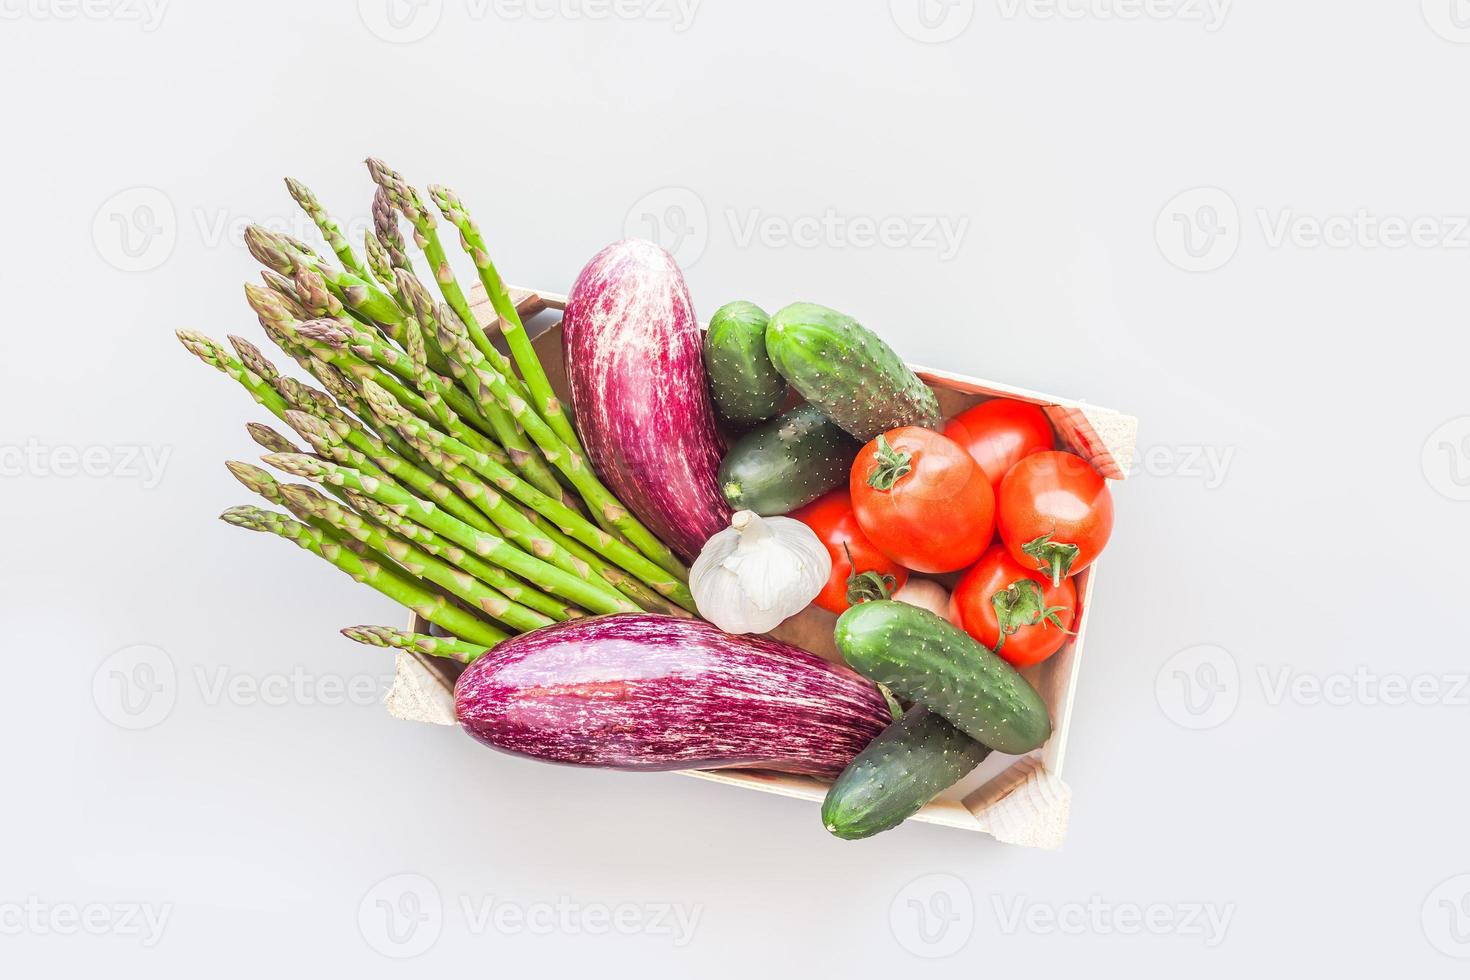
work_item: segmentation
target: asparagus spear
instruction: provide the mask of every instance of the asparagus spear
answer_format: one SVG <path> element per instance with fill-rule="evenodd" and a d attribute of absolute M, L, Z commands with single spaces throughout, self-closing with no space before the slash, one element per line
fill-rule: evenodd
<path fill-rule="evenodd" d="M 358 275 L 363 275 L 365 270 L 339 226 L 308 187 L 294 178 L 286 177 L 285 181 L 288 191 L 296 202 L 310 217 L 345 268 Z"/>
<path fill-rule="evenodd" d="M 259 348 L 244 338 L 230 334 L 227 339 L 246 368 L 254 373 L 270 386 L 277 387 L 282 378 L 280 373 Z"/>
<path fill-rule="evenodd" d="M 530 398 L 529 390 L 521 379 L 516 376 L 508 358 L 494 346 L 476 317 L 454 275 L 437 232 L 437 221 L 432 213 L 423 203 L 416 190 L 397 173 L 375 158 L 365 161 L 384 200 L 409 220 L 414 228 L 414 239 L 432 268 L 441 293 L 454 314 L 463 324 L 472 342 L 484 357 L 521 397 Z"/>
<path fill-rule="evenodd" d="M 245 231 L 245 242 L 252 255 L 263 265 L 281 275 L 294 277 L 298 269 L 306 268 L 320 273 L 327 286 L 346 306 L 376 322 L 392 326 L 401 320 L 403 312 L 392 298 L 367 279 L 302 253 L 292 246 L 286 236 L 278 235 L 253 224 Z"/>
<path fill-rule="evenodd" d="M 274 479 L 267 471 L 247 463 L 232 460 L 225 463 L 226 467 L 241 484 L 270 503 L 288 509 L 299 519 L 321 531 L 329 539 L 340 543 L 348 540 L 345 536 L 322 520 L 299 509 L 286 495 L 284 486 Z M 385 564 L 392 563 L 385 555 L 374 554 L 375 559 Z M 365 548 L 354 548 L 361 556 L 367 553 Z"/>
<path fill-rule="evenodd" d="M 299 299 L 308 316 L 300 319 L 328 319 L 342 323 L 343 328 L 353 330 L 362 329 L 371 330 L 374 336 L 384 336 L 401 345 L 403 326 L 401 321 L 395 324 L 379 323 L 348 307 L 329 289 L 323 276 L 312 268 L 300 267 L 294 278 Z"/>
<path fill-rule="evenodd" d="M 380 433 L 359 391 L 339 372 L 327 365 L 328 371 L 317 376 L 327 390 L 336 401 L 358 418 L 347 420 L 350 426 L 362 429 L 363 436 L 377 444 L 384 444 L 387 450 L 421 469 L 426 469 L 427 465 L 409 445 L 391 427 L 383 426 Z"/>
<path fill-rule="evenodd" d="M 529 389 L 536 409 L 560 439 L 575 451 L 581 452 L 581 446 L 571 421 L 553 390 L 503 280 L 491 260 L 481 231 L 456 193 L 443 185 L 429 185 L 429 194 L 445 218 L 459 229 L 462 246 L 472 259 L 480 279 L 501 322 L 501 330 L 517 366 Z"/>
<path fill-rule="evenodd" d="M 512 458 L 507 450 L 481 436 L 479 432 L 464 425 L 455 411 L 442 394 L 446 390 L 455 392 L 463 398 L 464 392 L 457 388 L 452 380 L 434 373 L 429 362 L 429 351 L 424 341 L 424 335 L 416 319 L 410 317 L 405 322 L 405 348 L 416 384 L 437 419 L 439 429 L 508 464 Z M 509 434 L 519 431 L 507 416 L 504 420 Z M 498 434 L 501 430 L 501 423 L 492 417 L 490 423 Z"/>
<path fill-rule="evenodd" d="M 388 255 L 392 267 L 396 269 L 411 270 L 411 264 L 407 254 L 407 244 L 399 229 L 396 213 L 383 188 L 378 187 L 374 195 L 372 206 L 375 234 L 378 241 Z"/>
<path fill-rule="evenodd" d="M 490 399 L 472 399 L 471 404 L 480 408 L 488 419 L 498 441 L 508 455 L 513 466 L 534 486 L 546 493 L 561 497 L 563 490 L 550 468 L 527 437 L 522 428 L 504 407 Z M 438 332 L 440 322 L 454 315 L 444 304 L 434 305 L 422 288 L 411 276 L 402 276 L 406 291 L 414 303 L 416 315 L 426 334 Z M 444 357 L 441 346 L 435 344 L 440 360 Z M 463 395 L 463 390 L 446 381 L 452 389 Z M 473 445 L 473 440 L 461 440 Z"/>
<path fill-rule="evenodd" d="M 343 316 L 346 308 L 339 299 L 327 288 L 325 280 L 318 271 L 303 266 L 297 269 L 293 279 L 298 299 L 309 315 L 303 319 L 308 319 Z"/>
<path fill-rule="evenodd" d="M 376 647 L 409 651 L 431 656 L 452 659 L 465 664 L 471 663 L 488 652 L 488 648 L 449 637 L 442 637 L 406 632 L 378 626 L 358 626 L 341 629 L 342 635 L 362 644 Z"/>
<path fill-rule="evenodd" d="M 595 575 L 599 576 L 645 611 L 689 618 L 693 614 L 660 595 L 634 575 L 612 564 L 590 549 L 568 536 L 543 516 L 528 507 L 520 506 L 519 510 L 540 530 L 556 544 L 587 565 Z"/>
<path fill-rule="evenodd" d="M 497 566 L 488 563 L 471 553 L 370 498 L 352 491 L 343 491 L 348 503 L 360 513 L 401 537 L 413 542 L 430 554 L 460 568 L 518 602 L 559 621 L 583 616 L 581 610 L 528 585 Z"/>
<path fill-rule="evenodd" d="M 285 420 L 322 457 L 358 470 L 368 475 L 394 483 L 426 499 L 432 500 L 459 519 L 482 531 L 493 531 L 493 525 L 470 502 L 462 500 L 449 485 L 390 454 L 378 455 L 367 453 L 352 445 L 327 422 L 309 413 L 293 410 L 286 413 Z"/>
<path fill-rule="evenodd" d="M 441 561 L 406 541 L 392 536 L 381 528 L 324 496 L 311 487 L 286 485 L 279 489 L 294 512 L 323 522 L 367 547 L 387 555 L 399 566 L 416 579 L 423 579 L 458 597 L 491 617 L 520 632 L 527 632 L 554 623 L 552 619 L 516 602 L 470 575 Z"/>
<path fill-rule="evenodd" d="M 269 268 L 264 268 L 260 270 L 261 277 L 267 287 L 280 296 L 283 301 L 287 303 L 293 315 L 300 319 L 308 318 L 305 309 L 301 304 L 293 279 L 282 275 Z"/>
<path fill-rule="evenodd" d="M 493 347 L 474 317 L 468 301 L 455 276 L 439 237 L 435 216 L 423 203 L 417 192 L 397 173 L 375 158 L 369 158 L 366 163 L 370 173 L 390 204 L 409 221 L 414 230 L 415 243 L 423 253 L 432 270 L 441 292 L 448 304 L 468 326 L 476 344 L 483 351 L 494 351 Z"/>
<path fill-rule="evenodd" d="M 321 261 L 321 256 L 310 246 L 303 241 L 283 232 L 278 234 L 280 241 L 291 249 L 301 259 L 317 262 Z"/>
<path fill-rule="evenodd" d="M 381 442 L 372 438 L 335 407 L 327 396 L 293 379 L 280 376 L 266 360 L 264 366 L 277 378 L 278 390 L 211 339 L 192 331 L 180 330 L 177 335 L 186 348 L 207 363 L 233 378 L 243 386 L 256 401 L 277 417 L 290 424 L 289 413 L 298 411 L 324 417 L 336 427 L 334 431 L 367 457 L 361 468 L 372 477 L 390 482 L 400 477 L 423 488 L 431 497 L 438 491 L 427 489 L 437 482 L 400 456 L 388 452 Z M 469 504 L 451 495 L 443 501 L 444 508 L 459 519 L 471 522 L 484 519 Z"/>
<path fill-rule="evenodd" d="M 410 303 L 433 348 L 438 349 L 437 335 L 439 322 L 452 320 L 457 332 L 469 333 L 461 318 L 444 303 L 435 301 L 424 286 L 411 272 L 400 271 L 396 278 L 404 297 Z M 510 360 L 491 344 L 489 354 L 479 347 L 475 348 L 492 368 L 499 373 L 516 393 L 529 400 L 531 396 L 523 381 L 515 375 Z M 440 356 L 447 366 L 447 355 L 440 349 Z M 436 367 L 436 370 L 445 371 L 448 367 Z"/>
<path fill-rule="evenodd" d="M 355 541 L 322 518 L 301 507 L 299 502 L 290 495 L 292 486 L 298 491 L 316 492 L 313 488 L 299 485 L 281 485 L 266 470 L 238 461 L 227 461 L 226 467 L 242 485 L 271 503 L 286 508 L 297 518 L 321 532 L 325 539 L 349 548 L 362 559 L 371 561 L 383 566 L 393 567 L 394 562 L 387 554 Z M 334 488 L 334 492 L 343 493 L 340 489 Z"/>
<path fill-rule="evenodd" d="M 210 338 L 193 331 L 180 330 L 175 333 L 185 347 L 206 363 L 237 381 L 260 404 L 282 421 L 286 421 L 288 411 L 297 410 L 330 415 L 334 423 L 342 427 L 342 434 L 357 447 L 370 454 L 383 444 L 372 440 L 334 405 L 329 397 L 291 378 L 279 376 L 272 366 L 269 371 L 277 377 L 277 386 L 273 386 Z M 389 474 L 374 474 L 390 479 Z"/>
<path fill-rule="evenodd" d="M 225 464 L 230 473 L 243 485 L 272 504 L 283 507 L 287 506 L 287 501 L 281 490 L 281 484 L 267 471 L 251 464 L 231 460 Z"/>
<path fill-rule="evenodd" d="M 490 431 L 501 437 L 501 426 L 494 418 L 482 413 L 479 406 L 451 382 L 428 371 L 419 376 L 410 357 L 385 344 L 369 333 L 338 321 L 319 319 L 296 324 L 292 328 L 319 356 L 329 358 L 334 365 L 352 371 L 352 376 L 364 381 L 375 381 L 398 394 L 427 421 L 460 428 L 466 441 L 488 452 L 492 444 L 482 432 Z M 453 411 L 446 415 L 435 406 L 435 400 L 447 405 Z M 405 321 L 404 332 L 417 331 L 417 324 Z M 514 426 L 508 416 L 501 413 L 504 426 Z M 457 426 L 460 419 L 466 419 L 475 431 L 471 432 L 469 426 Z M 385 369 L 394 376 L 388 379 L 379 368 Z"/>
<path fill-rule="evenodd" d="M 363 494 L 389 507 L 549 593 L 557 595 L 598 614 L 638 611 L 636 606 L 607 585 L 588 581 L 526 553 L 500 536 L 480 531 L 448 514 L 433 503 L 414 496 L 397 487 L 352 469 L 310 456 L 294 454 L 271 454 L 262 458 L 270 465 L 317 483 L 340 486 Z"/>
<path fill-rule="evenodd" d="M 377 284 L 394 298 L 401 310 L 407 313 L 411 312 L 411 308 L 404 299 L 397 285 L 395 271 L 391 257 L 381 241 L 371 231 L 365 230 L 363 235 L 366 263 L 370 276 Z"/>
<path fill-rule="evenodd" d="M 387 387 L 404 403 L 427 420 L 434 418 L 427 404 L 421 396 L 391 374 L 357 356 L 345 348 L 333 346 L 324 339 L 318 339 L 319 332 L 302 333 L 302 322 L 295 319 L 276 293 L 247 283 L 245 289 L 247 300 L 259 318 L 263 327 L 296 357 L 295 348 L 301 348 L 301 352 L 313 359 L 324 361 L 347 377 L 370 378 Z M 464 400 L 463 405 L 473 410 L 475 405 Z M 337 333 L 329 331 L 324 336 L 335 337 Z"/>
<path fill-rule="evenodd" d="M 494 399 L 520 423 L 548 461 L 570 481 L 590 507 L 595 520 L 607 530 L 619 532 L 641 552 L 658 565 L 686 582 L 688 571 L 668 548 L 615 498 L 586 463 L 582 453 L 566 446 L 526 402 L 509 390 L 499 375 L 485 368 L 477 359 L 476 352 L 463 335 L 455 333 L 441 322 L 439 340 L 453 364 L 458 366 L 458 376 L 478 399 Z"/>
<path fill-rule="evenodd" d="M 190 330 L 180 330 L 175 333 L 185 347 L 206 363 L 231 377 L 242 385 L 256 402 L 278 417 L 282 419 L 290 407 L 278 392 L 245 366 L 239 359 L 228 354 L 221 345 L 209 338 Z"/>
<path fill-rule="evenodd" d="M 431 455 L 426 457 L 440 474 L 496 524 L 504 534 L 527 552 L 585 580 L 596 581 L 598 576 L 589 566 L 558 545 L 532 523 L 500 493 L 486 485 L 476 474 L 453 459 L 430 450 Z M 386 391 L 369 382 L 364 387 L 364 393 L 373 411 L 391 425 L 391 419 L 402 421 L 406 413 Z M 423 447 L 408 436 L 407 431 L 399 429 L 408 441 L 422 452 Z"/>
<path fill-rule="evenodd" d="M 270 340 L 304 369 L 316 376 L 328 365 L 314 357 L 306 347 L 294 341 L 271 325 L 261 321 L 265 333 Z M 294 311 L 299 309 L 304 315 L 305 309 L 293 300 L 286 308 L 292 311 L 290 315 L 294 315 Z M 283 302 L 287 297 L 279 296 Z"/>
<path fill-rule="evenodd" d="M 380 390 L 370 384 L 365 386 L 365 394 L 374 413 L 398 430 L 405 440 L 441 474 L 457 483 L 466 478 L 460 474 L 467 469 L 548 519 L 558 530 L 642 580 L 656 592 L 692 612 L 696 611 L 693 598 L 684 582 L 557 499 L 544 494 L 483 454 L 421 422 Z"/>
<path fill-rule="evenodd" d="M 256 422 L 249 422 L 246 427 L 252 439 L 255 443 L 269 452 L 288 453 L 302 452 L 297 446 L 270 426 Z"/>
<path fill-rule="evenodd" d="M 508 638 L 508 633 L 451 604 L 443 595 L 424 588 L 398 572 L 372 561 L 363 559 L 341 543 L 329 539 L 323 532 L 269 511 L 253 506 L 237 506 L 227 510 L 220 516 L 226 523 L 254 531 L 273 533 L 327 560 L 358 581 L 374 588 L 463 640 L 491 647 Z"/>

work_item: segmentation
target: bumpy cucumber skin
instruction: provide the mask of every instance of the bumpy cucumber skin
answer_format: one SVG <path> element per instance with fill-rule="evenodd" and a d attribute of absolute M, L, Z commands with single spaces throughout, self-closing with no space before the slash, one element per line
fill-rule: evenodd
<path fill-rule="evenodd" d="M 751 431 L 735 443 L 720 466 L 719 479 L 725 498 L 735 510 L 751 510 L 763 516 L 786 514 L 819 498 L 824 493 L 847 480 L 860 444 L 814 407 L 803 405 Z"/>
<path fill-rule="evenodd" d="M 794 303 L 783 308 L 770 318 L 765 337 L 765 350 L 776 369 L 810 403 L 863 443 L 886 431 L 906 425 L 936 426 L 941 412 L 935 395 L 882 340 L 850 317 L 814 303 Z"/>
<path fill-rule="evenodd" d="M 853 606 L 840 617 L 835 628 L 835 643 L 848 664 L 869 679 L 887 686 L 896 696 L 922 705 L 943 716 L 962 732 L 1004 754 L 1020 755 L 1040 747 L 1051 734 L 1051 722 L 1046 705 L 1038 693 L 1013 667 L 955 626 L 931 612 L 890 600 L 880 600 Z"/>
<path fill-rule="evenodd" d="M 714 402 L 722 420 L 735 427 L 754 425 L 774 418 L 784 404 L 788 387 L 786 379 L 777 372 L 766 353 L 765 338 L 769 315 L 755 304 L 745 301 L 733 301 L 716 311 L 705 335 L 703 356 Z"/>
<path fill-rule="evenodd" d="M 842 773 L 829 790 L 822 807 L 823 824 L 832 835 L 848 840 L 864 839 L 899 826 L 933 798 L 969 773 L 993 750 L 962 733 L 942 717 L 916 704 L 865 748 Z"/>

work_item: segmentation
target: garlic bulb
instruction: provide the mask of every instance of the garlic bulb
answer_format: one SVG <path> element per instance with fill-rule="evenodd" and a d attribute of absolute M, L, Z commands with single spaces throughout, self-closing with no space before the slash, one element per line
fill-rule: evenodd
<path fill-rule="evenodd" d="M 763 517 L 744 509 L 733 514 L 731 526 L 710 538 L 690 571 L 690 588 L 701 615 L 728 633 L 765 633 L 805 608 L 819 594 L 831 574 L 831 556 L 812 530 L 798 520 L 782 517 Z"/>

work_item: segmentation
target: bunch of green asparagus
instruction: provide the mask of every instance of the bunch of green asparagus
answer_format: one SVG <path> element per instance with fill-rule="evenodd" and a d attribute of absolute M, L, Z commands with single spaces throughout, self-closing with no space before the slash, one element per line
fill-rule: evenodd
<path fill-rule="evenodd" d="M 189 351 L 230 377 L 309 445 L 309 452 L 266 424 L 250 423 L 249 432 L 270 465 L 309 484 L 281 484 L 266 469 L 234 460 L 226 465 L 241 484 L 293 516 L 255 506 L 230 507 L 221 518 L 232 525 L 281 536 L 413 610 L 449 636 L 418 635 L 380 627 L 355 627 L 342 632 L 360 642 L 468 661 L 509 636 L 575 617 L 641 610 L 688 616 L 695 611 L 686 567 L 613 496 L 586 462 L 573 422 L 555 394 L 532 346 L 513 297 L 491 260 L 482 234 L 456 193 L 431 185 L 428 198 L 453 227 L 491 302 L 509 356 L 494 344 L 451 268 L 435 214 L 400 174 L 371 158 L 366 164 L 377 188 L 360 254 L 307 186 L 288 178 L 287 188 L 321 233 L 336 261 L 289 236 L 252 225 L 245 237 L 250 253 L 263 265 L 262 284 L 246 284 L 246 298 L 268 337 L 322 387 L 283 374 L 252 342 L 230 335 L 230 349 L 191 330 L 177 333 Z M 413 273 L 400 217 L 435 278 L 439 299 Z"/>

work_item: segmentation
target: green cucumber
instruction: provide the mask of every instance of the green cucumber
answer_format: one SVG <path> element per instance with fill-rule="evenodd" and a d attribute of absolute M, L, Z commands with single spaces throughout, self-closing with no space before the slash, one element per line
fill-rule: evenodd
<path fill-rule="evenodd" d="M 781 309 L 771 318 L 765 334 L 765 349 L 772 363 L 807 402 L 820 408 L 830 419 L 864 443 L 894 428 L 910 425 L 935 426 L 941 413 L 935 395 L 882 340 L 850 317 L 814 303 L 795 303 Z"/>
<path fill-rule="evenodd" d="M 764 516 L 785 514 L 813 501 L 832 488 L 847 481 L 860 445 L 816 408 L 804 405 L 760 426 L 737 441 L 726 456 L 719 470 L 719 483 L 726 500 L 735 510 L 751 510 Z"/>
<path fill-rule="evenodd" d="M 963 733 L 1003 754 L 1020 755 L 1042 746 L 1052 731 L 1047 707 L 1038 693 L 1013 667 L 963 631 L 932 612 L 891 600 L 878 600 L 855 605 L 841 615 L 835 629 L 836 646 L 852 669 L 887 687 L 902 700 L 916 702 L 941 715 Z"/>
<path fill-rule="evenodd" d="M 829 790 L 822 807 L 822 821 L 828 831 L 841 839 L 854 840 L 870 837 L 900 825 L 933 798 L 968 774 L 993 750 L 962 733 L 942 717 L 916 704 L 868 745 L 841 774 Z"/>
<path fill-rule="evenodd" d="M 775 418 L 786 400 L 787 382 L 776 370 L 766 354 L 765 339 L 769 315 L 754 303 L 735 300 L 716 311 L 705 335 L 703 356 L 712 396 L 721 418 L 732 426 L 743 427 Z"/>

